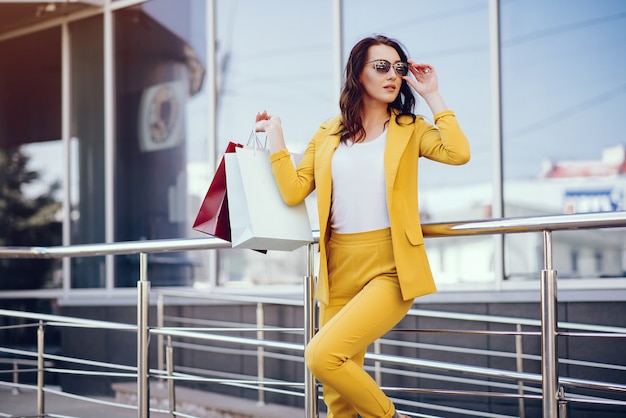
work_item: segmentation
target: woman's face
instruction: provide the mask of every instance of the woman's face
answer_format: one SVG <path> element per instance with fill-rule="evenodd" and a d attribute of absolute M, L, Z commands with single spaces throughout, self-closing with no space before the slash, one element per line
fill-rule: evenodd
<path fill-rule="evenodd" d="M 389 46 L 380 44 L 369 47 L 366 63 L 360 75 L 360 80 L 365 92 L 363 99 L 366 101 L 376 101 L 388 104 L 393 102 L 399 94 L 401 85 L 403 80 L 402 75 L 398 73 L 393 64 L 400 62 L 400 57 L 397 51 Z M 378 63 L 377 60 L 384 60 L 391 64 L 386 72 L 384 71 L 385 63 Z"/>

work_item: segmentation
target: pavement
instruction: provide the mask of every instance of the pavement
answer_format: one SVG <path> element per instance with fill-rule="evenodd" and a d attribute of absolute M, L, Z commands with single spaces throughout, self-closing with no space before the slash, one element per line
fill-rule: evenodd
<path fill-rule="evenodd" d="M 137 412 L 135 408 L 109 406 L 104 403 L 115 403 L 115 398 L 95 398 L 90 401 L 58 395 L 52 392 L 45 392 L 43 407 L 44 417 L 50 414 L 70 418 L 137 418 Z M 0 417 L 17 417 L 21 418 L 42 417 L 38 413 L 37 393 L 33 390 L 23 389 L 16 393 L 9 388 L 0 387 Z M 151 413 L 150 417 L 167 417 L 167 414 Z M 57 388 L 47 388 L 54 392 Z"/>
<path fill-rule="evenodd" d="M 137 418 L 138 414 L 132 393 L 121 396 L 122 400 L 104 397 L 86 397 L 55 393 L 61 390 L 57 387 L 46 386 L 43 407 L 43 415 L 38 414 L 37 392 L 29 388 L 21 389 L 17 391 L 5 386 L 0 386 L 0 418 L 24 418 L 47 417 L 78 418 Z M 304 416 L 304 410 L 284 406 L 267 404 L 262 406 L 251 400 L 235 398 L 204 392 L 200 393 L 182 388 L 177 388 L 177 404 L 180 412 L 196 417 L 221 417 L 288 418 Z M 167 407 L 158 394 L 164 390 L 155 386 L 151 391 L 151 407 L 150 418 L 165 418 L 171 415 L 166 412 L 158 412 L 153 409 L 166 411 Z M 121 405 L 125 401 L 133 405 Z"/>

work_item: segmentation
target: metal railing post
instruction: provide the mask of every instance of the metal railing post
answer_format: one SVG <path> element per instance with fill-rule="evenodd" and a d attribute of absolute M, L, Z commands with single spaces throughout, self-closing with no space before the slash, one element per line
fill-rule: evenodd
<path fill-rule="evenodd" d="M 558 365 L 556 343 L 557 321 L 556 280 L 556 272 L 553 268 L 552 259 L 552 240 L 551 231 L 543 231 L 544 243 L 544 270 L 541 271 L 541 331 L 542 345 L 541 349 L 542 363 L 542 396 L 543 418 L 554 418 L 558 417 Z"/>
<path fill-rule="evenodd" d="M 376 383 L 380 386 L 382 383 L 382 372 L 381 368 L 382 366 L 380 361 L 376 360 L 374 363 L 374 374 Z M 382 349 L 380 339 L 379 339 L 374 342 L 374 353 L 376 354 L 380 354 L 382 353 Z"/>
<path fill-rule="evenodd" d="M 522 328 L 521 324 L 516 324 L 516 332 L 519 333 L 515 336 L 516 356 L 516 368 L 517 372 L 522 373 L 524 372 L 523 361 L 523 342 L 521 332 L 522 332 Z M 524 393 L 524 383 L 521 379 L 518 382 L 518 393 L 520 396 L 518 403 L 519 413 L 519 418 L 525 418 L 525 414 Z"/>
<path fill-rule="evenodd" d="M 17 395 L 21 393 L 18 386 L 19 382 L 19 364 L 16 358 L 13 361 L 13 382 L 15 386 L 14 388 L 13 386 L 12 391 L 11 391 L 13 395 Z"/>
<path fill-rule="evenodd" d="M 164 363 L 165 365 L 164 356 L 164 335 L 160 333 L 157 336 L 157 366 L 159 371 L 165 371 Z M 163 293 L 159 293 L 157 303 L 157 327 L 160 329 L 164 327 L 165 320 L 164 319 L 164 297 Z M 159 388 L 164 384 L 163 379 L 159 379 Z"/>
<path fill-rule="evenodd" d="M 166 356 L 166 364 L 167 376 L 169 377 L 168 382 L 169 404 L 169 408 L 170 416 L 173 418 L 176 416 L 176 403 L 175 384 L 175 380 L 173 379 L 174 371 L 174 365 L 173 348 L 171 338 L 169 335 L 167 339 Z"/>
<path fill-rule="evenodd" d="M 260 342 L 264 340 L 264 334 L 263 330 L 264 324 L 264 310 L 262 302 L 258 302 L 256 312 L 256 321 L 258 330 L 257 333 L 257 338 Z M 259 382 L 263 382 L 264 378 L 264 348 L 261 344 L 257 348 L 257 378 Z M 265 394 L 264 387 L 263 383 L 260 383 L 258 393 L 258 405 L 265 405 Z"/>
<path fill-rule="evenodd" d="M 567 400 L 565 399 L 565 395 L 563 387 L 559 388 L 558 396 L 559 400 L 558 399 L 559 411 L 559 418 L 567 418 Z"/>
<path fill-rule="evenodd" d="M 138 289 L 137 322 L 137 404 L 138 418 L 149 418 L 149 381 L 148 354 L 149 334 L 148 323 L 150 283 L 147 279 L 147 274 L 148 254 L 143 252 L 140 255 L 140 278 L 137 285 Z"/>
<path fill-rule="evenodd" d="M 307 275 L 304 281 L 304 347 L 305 349 L 315 334 L 315 308 L 314 291 L 315 287 L 314 266 L 314 244 L 312 243 L 307 246 Z M 317 403 L 317 388 L 315 378 L 308 368 L 305 363 L 304 377 L 305 413 L 305 418 L 318 418 Z"/>
<path fill-rule="evenodd" d="M 44 368 L 45 364 L 44 357 L 44 334 L 43 321 L 40 320 L 38 329 L 37 334 L 37 346 L 38 350 L 37 363 L 37 406 L 38 416 L 45 416 L 45 404 L 44 383 Z"/>

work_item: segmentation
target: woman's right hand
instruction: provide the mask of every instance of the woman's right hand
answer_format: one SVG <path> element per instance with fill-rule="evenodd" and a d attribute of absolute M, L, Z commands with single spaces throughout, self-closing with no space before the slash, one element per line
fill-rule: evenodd
<path fill-rule="evenodd" d="M 281 121 L 280 117 L 270 115 L 265 111 L 257 114 L 255 120 L 255 132 L 266 132 L 269 145 L 270 152 L 275 152 L 285 148 L 285 144 L 283 136 Z"/>
<path fill-rule="evenodd" d="M 271 118 L 270 117 L 267 113 L 267 111 L 265 111 L 257 113 L 255 120 L 255 131 L 258 132 L 264 132 L 267 124 L 266 121 L 267 121 Z"/>
<path fill-rule="evenodd" d="M 255 120 L 255 130 L 258 132 L 266 132 L 274 128 L 281 128 L 281 121 L 280 117 L 270 115 L 265 111 L 262 112 L 257 114 Z"/>

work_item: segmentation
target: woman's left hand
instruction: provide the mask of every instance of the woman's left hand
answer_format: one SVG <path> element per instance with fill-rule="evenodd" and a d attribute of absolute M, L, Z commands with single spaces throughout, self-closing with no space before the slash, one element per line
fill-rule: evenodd
<path fill-rule="evenodd" d="M 438 82 L 436 73 L 434 67 L 429 64 L 417 63 L 410 59 L 408 61 L 410 73 L 415 77 L 413 78 L 408 75 L 403 77 L 407 82 L 420 96 L 425 97 L 433 93 L 438 93 Z"/>
<path fill-rule="evenodd" d="M 421 64 L 409 59 L 408 61 L 410 72 L 415 77 L 405 76 L 403 78 L 426 102 L 430 108 L 433 114 L 438 113 L 448 109 L 438 90 L 438 80 L 437 75 L 433 66 L 429 64 Z"/>

